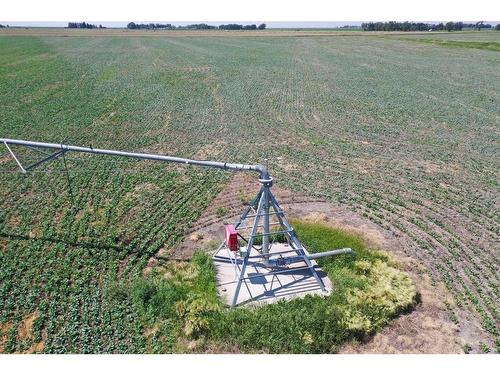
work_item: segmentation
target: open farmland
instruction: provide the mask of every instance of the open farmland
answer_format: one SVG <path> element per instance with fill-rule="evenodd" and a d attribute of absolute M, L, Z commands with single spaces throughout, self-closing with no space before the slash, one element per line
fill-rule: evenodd
<path fill-rule="evenodd" d="M 459 327 L 461 337 L 475 352 L 500 350 L 499 325 L 499 222 L 498 209 L 500 97 L 500 53 L 493 50 L 406 40 L 402 36 L 358 35 L 276 36 L 269 32 L 264 36 L 239 38 L 216 35 L 176 37 L 88 36 L 80 32 L 78 37 L 0 35 L 0 136 L 138 151 L 150 151 L 187 157 L 239 162 L 261 162 L 266 157 L 277 184 L 297 194 L 320 198 L 356 212 L 407 243 L 403 251 L 425 266 L 436 283 L 443 282 L 456 301 L 448 306 L 449 319 Z M 143 352 L 149 350 L 140 320 L 128 301 L 109 300 L 107 291 L 122 280 L 138 278 L 151 257 L 176 245 L 232 175 L 206 170 L 119 159 L 69 155 L 67 161 L 72 183 L 70 194 L 61 160 L 23 176 L 4 150 L 0 155 L 0 315 L 2 351 L 89 352 Z M 460 33 L 418 36 L 424 38 L 500 43 L 500 33 L 484 32 L 485 40 Z M 25 152 L 23 161 L 35 156 Z"/>

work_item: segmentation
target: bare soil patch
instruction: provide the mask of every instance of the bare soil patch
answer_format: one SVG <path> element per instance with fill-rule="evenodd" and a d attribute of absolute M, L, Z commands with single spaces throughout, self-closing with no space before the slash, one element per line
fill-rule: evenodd
<path fill-rule="evenodd" d="M 32 340 L 33 336 L 33 325 L 38 315 L 36 311 L 23 317 L 23 318 L 17 327 L 17 333 L 16 331 L 18 341 L 28 341 Z M 4 353 L 6 342 L 7 344 L 8 336 L 9 332 L 13 326 L 12 322 L 8 321 L 8 322 L 0 324 L 0 353 Z M 23 351 L 17 353 L 28 354 L 38 353 L 42 352 L 45 346 L 44 341 L 42 336 L 42 340 L 38 342 L 33 342 L 27 349 Z"/>
<path fill-rule="evenodd" d="M 12 158 L 10 154 L 6 153 L 4 155 L 0 156 L 0 164 L 2 164 L 7 163 L 12 161 Z"/>
<path fill-rule="evenodd" d="M 36 312 L 34 312 L 24 317 L 20 324 L 19 323 L 17 334 L 19 340 L 25 340 L 31 338 L 33 324 L 37 316 Z"/>
<path fill-rule="evenodd" d="M 38 353 L 42 352 L 45 346 L 44 342 L 42 341 L 35 343 L 27 349 L 24 353 L 25 354 L 29 354 Z"/>
<path fill-rule="evenodd" d="M 398 262 L 403 270 L 408 273 L 416 285 L 421 297 L 421 303 L 411 312 L 394 319 L 380 332 L 361 343 L 348 343 L 340 353 L 461 353 L 464 342 L 459 335 L 459 327 L 448 319 L 446 304 L 453 305 L 453 300 L 442 283 L 433 283 L 426 268 L 416 260 L 405 255 L 405 238 L 396 238 L 393 234 L 359 215 L 336 205 L 316 199 L 300 195 L 295 195 L 277 186 L 273 186 L 273 192 L 289 217 L 295 217 L 328 225 L 355 233 L 362 236 L 372 247 L 383 249 L 391 254 Z M 174 249 L 162 249 L 160 256 L 169 255 L 170 259 L 188 260 L 196 250 L 218 247 L 223 235 L 224 224 L 234 222 L 243 209 L 246 202 L 256 194 L 260 184 L 248 174 L 235 174 L 224 190 L 219 194 L 197 222 L 186 235 L 182 243 Z M 220 207 L 226 208 L 227 215 L 218 218 L 216 213 Z M 152 267 L 156 262 L 153 258 L 147 266 Z"/>
<path fill-rule="evenodd" d="M 11 322 L 8 322 L 0 324 L 0 353 L 3 353 L 5 348 L 5 345 L 7 341 L 8 337 L 8 333 L 12 326 L 12 324 Z"/>
<path fill-rule="evenodd" d="M 19 215 L 11 215 L 7 221 L 7 224 L 12 228 L 17 228 L 17 226 L 22 222 L 21 217 L 17 216 Z"/>

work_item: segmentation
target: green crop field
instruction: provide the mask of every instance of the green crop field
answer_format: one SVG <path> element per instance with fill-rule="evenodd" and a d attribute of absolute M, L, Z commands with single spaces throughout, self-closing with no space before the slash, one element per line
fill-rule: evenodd
<path fill-rule="evenodd" d="M 473 325 L 486 337 L 481 348 L 473 346 L 473 351 L 499 351 L 499 219 L 500 31 L 476 33 L 432 33 L 407 36 L 364 35 L 272 36 L 226 37 L 222 34 L 180 37 L 110 36 L 93 34 L 70 37 L 0 35 L 0 137 L 26 139 L 235 162 L 261 162 L 268 157 L 270 170 L 279 186 L 346 207 L 408 242 L 404 251 L 427 268 L 435 282 L 444 282 L 456 302 L 447 313 L 463 332 Z M 160 250 L 174 247 L 223 187 L 230 174 L 204 169 L 125 159 L 67 154 L 67 163 L 72 184 L 70 193 L 62 159 L 48 164 L 28 175 L 21 175 L 6 150 L 0 152 L 0 347 L 4 352 L 43 351 L 48 353 L 135 352 L 155 351 L 144 331 L 144 322 L 129 298 L 110 298 L 125 280 L 140 280 L 148 260 Z M 36 152 L 19 152 L 24 161 L 35 160 Z M 248 350 L 267 350 L 265 344 Z"/>

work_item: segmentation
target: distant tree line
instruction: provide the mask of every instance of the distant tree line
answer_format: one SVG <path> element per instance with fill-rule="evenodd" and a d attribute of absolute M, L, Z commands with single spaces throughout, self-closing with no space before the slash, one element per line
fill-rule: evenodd
<path fill-rule="evenodd" d="M 2 24 L 0 24 L 0 28 L 5 28 L 10 26 L 8 25 L 6 25 L 6 26 Z"/>
<path fill-rule="evenodd" d="M 182 28 L 187 29 L 202 30 L 217 29 L 217 27 L 215 26 L 202 23 L 203 24 L 192 24 L 184 26 L 180 26 L 181 30 Z"/>
<path fill-rule="evenodd" d="M 500 24 L 497 24 L 495 27 L 496 32 L 497 31 L 500 31 Z"/>
<path fill-rule="evenodd" d="M 266 28 L 266 25 L 264 24 L 257 25 L 253 24 L 248 25 L 232 24 L 228 24 L 224 25 L 219 25 L 218 29 L 225 30 L 262 30 Z"/>
<path fill-rule="evenodd" d="M 98 27 L 97 25 L 84 22 L 69 22 L 68 24 L 68 28 L 88 29 L 94 29 L 98 28 L 100 29 L 105 28 L 100 23 Z"/>
<path fill-rule="evenodd" d="M 173 29 L 177 28 L 174 25 L 170 24 L 148 23 L 150 24 L 137 24 L 133 22 L 131 22 L 127 24 L 127 28 L 130 29 Z"/>
<path fill-rule="evenodd" d="M 374 22 L 362 23 L 361 27 L 362 27 L 364 31 L 424 31 L 428 30 L 432 26 L 424 23 L 404 22 L 399 22 L 391 21 L 389 22 Z"/>
<path fill-rule="evenodd" d="M 438 31 L 442 31 L 445 30 L 450 32 L 451 31 L 460 31 L 462 30 L 464 26 L 462 22 L 447 22 L 446 24 L 440 23 L 436 25 L 431 25 L 430 29 Z"/>
<path fill-rule="evenodd" d="M 210 25 L 204 23 L 198 24 L 191 24 L 183 26 L 177 26 L 170 24 L 165 24 L 153 23 L 143 24 L 132 22 L 127 24 L 127 29 L 144 29 L 153 30 L 157 29 L 176 30 L 217 30 L 215 29 L 224 30 L 262 30 L 266 28 L 266 25 L 262 23 L 258 26 L 254 24 L 249 25 L 233 24 L 229 24 L 216 26 Z"/>
<path fill-rule="evenodd" d="M 464 24 L 463 27 L 466 28 L 471 28 L 480 31 L 482 27 L 483 28 L 488 29 L 492 28 L 492 25 L 490 24 L 484 24 L 484 21 L 480 21 L 473 24 Z"/>
<path fill-rule="evenodd" d="M 471 28 L 480 31 L 482 28 L 487 29 L 494 27 L 490 24 L 484 24 L 484 21 L 469 24 L 465 24 L 462 22 L 451 22 L 435 24 L 408 22 L 400 22 L 390 21 L 388 22 L 372 22 L 362 23 L 361 27 L 362 27 L 364 31 L 425 31 L 429 30 L 436 31 L 460 31 L 464 28 Z M 500 26 L 497 24 L 494 30 L 500 30 Z"/>
<path fill-rule="evenodd" d="M 450 31 L 455 30 L 461 30 L 464 26 L 462 22 L 449 22 L 445 24 L 441 23 L 437 24 L 420 23 L 412 22 L 402 22 L 390 21 L 388 22 L 374 22 L 362 23 L 361 27 L 362 27 L 364 31 L 416 31 L 439 30 L 446 30 Z"/>

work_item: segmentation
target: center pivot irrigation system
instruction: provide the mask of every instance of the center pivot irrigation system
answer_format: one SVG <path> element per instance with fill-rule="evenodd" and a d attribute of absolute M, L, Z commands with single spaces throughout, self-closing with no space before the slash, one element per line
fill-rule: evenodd
<path fill-rule="evenodd" d="M 308 270 L 320 288 L 324 291 L 325 286 L 315 269 L 312 260 L 324 257 L 353 253 L 350 248 L 341 249 L 312 254 L 306 252 L 286 218 L 283 210 L 279 205 L 271 190 L 273 180 L 268 171 L 264 166 L 257 164 L 242 164 L 190 159 L 156 154 L 138 153 L 59 144 L 0 138 L 0 142 L 3 143 L 24 174 L 46 162 L 56 159 L 70 151 L 75 152 L 126 157 L 132 158 L 186 164 L 228 170 L 258 172 L 261 186 L 256 196 L 245 209 L 234 225 L 226 225 L 225 232 L 225 239 L 214 254 L 214 257 L 225 248 L 234 267 L 236 287 L 232 299 L 231 306 L 236 306 L 242 283 L 252 278 L 245 273 L 249 262 L 257 262 L 271 271 L 264 275 L 277 275 L 304 269 Z M 44 158 L 28 166 L 24 166 L 12 150 L 11 145 L 22 146 L 45 154 Z M 269 252 L 273 241 L 278 235 L 285 238 L 289 249 L 277 252 Z M 290 268 L 287 266 L 298 263 L 304 263 L 303 267 Z M 270 222 L 271 217 L 275 218 L 276 222 Z M 242 233 L 245 229 L 249 230 L 248 234 Z M 249 219 L 249 225 L 242 226 Z M 261 242 L 261 246 L 257 246 L 257 242 Z M 56 150 L 51 153 L 46 150 Z"/>

